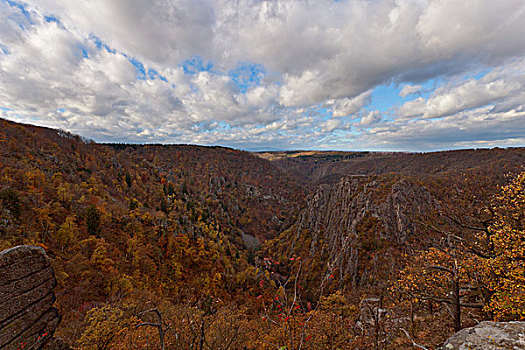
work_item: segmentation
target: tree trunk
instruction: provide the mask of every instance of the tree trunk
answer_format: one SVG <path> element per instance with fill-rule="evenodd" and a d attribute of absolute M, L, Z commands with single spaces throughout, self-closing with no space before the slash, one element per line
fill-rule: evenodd
<path fill-rule="evenodd" d="M 457 332 L 461 330 L 461 325 L 460 292 L 460 286 L 459 281 L 455 277 L 453 284 L 453 293 L 452 300 L 453 316 L 454 330 Z"/>
<path fill-rule="evenodd" d="M 161 348 L 161 350 L 165 350 L 164 332 L 163 328 L 162 327 L 162 323 L 160 323 L 160 327 L 158 329 L 160 342 Z"/>
<path fill-rule="evenodd" d="M 204 317 L 201 322 L 200 337 L 200 339 L 199 350 L 203 350 L 204 346 L 205 338 L 205 334 L 204 330 L 205 324 Z"/>

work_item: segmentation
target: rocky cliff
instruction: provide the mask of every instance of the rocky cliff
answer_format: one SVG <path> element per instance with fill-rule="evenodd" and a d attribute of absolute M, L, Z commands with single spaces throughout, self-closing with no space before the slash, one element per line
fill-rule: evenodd
<path fill-rule="evenodd" d="M 54 332 L 60 321 L 60 317 L 56 308 L 53 307 L 55 296 L 53 290 L 56 285 L 56 279 L 48 257 L 42 248 L 33 246 L 19 246 L 0 252 L 0 348 L 8 350 L 13 349 L 41 349 L 52 337 Z"/>
<path fill-rule="evenodd" d="M 439 204 L 426 189 L 416 181 L 408 177 L 377 176 L 350 176 L 342 179 L 335 185 L 321 185 L 310 198 L 296 225 L 292 247 L 293 252 L 306 247 L 298 247 L 307 243 L 309 256 L 325 260 L 332 270 L 338 273 L 341 281 L 349 279 L 355 285 L 372 272 L 365 269 L 362 261 L 370 258 L 370 254 L 387 246 L 403 245 L 413 232 L 421 233 L 420 219 L 428 212 L 437 208 Z M 310 238 L 305 240 L 305 235 Z"/>

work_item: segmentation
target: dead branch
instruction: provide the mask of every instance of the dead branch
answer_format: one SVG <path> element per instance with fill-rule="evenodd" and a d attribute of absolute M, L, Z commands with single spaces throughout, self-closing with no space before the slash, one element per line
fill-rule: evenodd
<path fill-rule="evenodd" d="M 427 350 L 429 349 L 425 347 L 416 343 L 410 336 L 408 332 L 403 328 L 400 328 L 405 334 L 410 341 L 411 341 L 413 346 L 418 348 L 420 349 Z"/>

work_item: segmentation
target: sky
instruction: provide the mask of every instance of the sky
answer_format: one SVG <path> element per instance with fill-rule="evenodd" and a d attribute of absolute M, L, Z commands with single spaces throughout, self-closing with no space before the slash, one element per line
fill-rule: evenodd
<path fill-rule="evenodd" d="M 299 149 L 397 151 L 425 151 L 466 148 L 525 146 L 525 1 L 520 0 L 182 0 L 0 0 L 0 118 L 66 130 L 99 142 L 162 143 L 219 145 L 248 150 L 284 150 Z"/>

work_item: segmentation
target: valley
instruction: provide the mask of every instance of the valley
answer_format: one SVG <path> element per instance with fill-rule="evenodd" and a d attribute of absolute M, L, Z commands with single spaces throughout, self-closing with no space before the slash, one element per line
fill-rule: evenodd
<path fill-rule="evenodd" d="M 0 120 L 0 250 L 23 244 L 42 246 L 49 256 L 57 277 L 57 306 L 63 318 L 55 334 L 75 349 L 130 349 L 161 348 L 156 328 L 136 326 L 151 319 L 144 311 L 157 308 L 168 331 L 165 336 L 166 348 L 181 349 L 383 349 L 411 349 L 412 343 L 403 330 L 419 343 L 434 348 L 460 327 L 474 326 L 481 319 L 514 320 L 524 316 L 520 298 L 505 306 L 498 300 L 497 281 L 489 279 L 499 246 L 491 239 L 516 217 L 513 229 L 522 232 L 523 218 L 519 176 L 525 163 L 525 148 L 460 150 L 427 153 L 302 151 L 252 153 L 228 148 L 185 145 L 98 144 L 67 132 Z M 461 302 L 447 299 L 454 285 Z M 429 274 L 429 266 L 443 267 Z M 450 312 L 455 304 L 462 314 Z M 445 270 L 455 272 L 452 281 Z"/>

